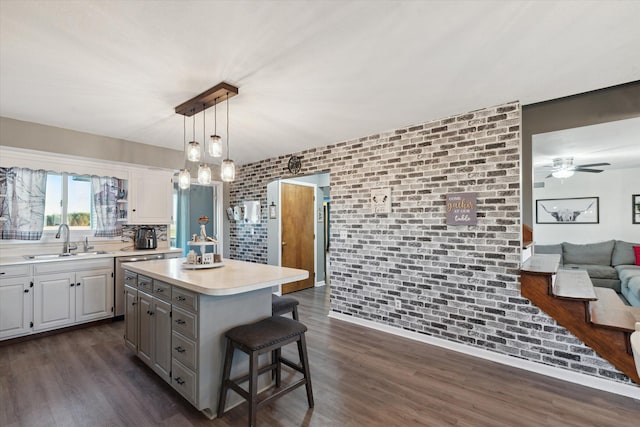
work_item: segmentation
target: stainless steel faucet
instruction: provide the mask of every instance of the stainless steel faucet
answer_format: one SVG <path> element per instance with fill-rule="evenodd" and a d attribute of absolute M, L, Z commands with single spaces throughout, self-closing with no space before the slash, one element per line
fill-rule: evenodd
<path fill-rule="evenodd" d="M 62 252 L 66 254 L 72 252 L 70 251 L 75 250 L 77 249 L 77 245 L 70 244 L 69 241 L 70 237 L 70 233 L 69 226 L 65 223 L 61 223 L 63 224 L 60 224 L 57 232 L 55 236 L 56 239 L 59 239 L 61 234 L 61 230 L 64 228 L 66 231 L 65 239 L 63 245 L 63 250 Z"/>

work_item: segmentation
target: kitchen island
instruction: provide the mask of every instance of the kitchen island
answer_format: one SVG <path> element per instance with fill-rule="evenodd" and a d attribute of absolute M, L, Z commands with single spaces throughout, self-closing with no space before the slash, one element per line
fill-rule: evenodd
<path fill-rule="evenodd" d="M 271 316 L 271 295 L 273 287 L 307 278 L 309 273 L 303 270 L 224 259 L 224 266 L 217 268 L 192 270 L 183 268 L 184 258 L 123 264 L 125 271 L 125 343 L 136 355 L 191 403 L 208 417 L 213 418 L 216 414 L 224 354 L 224 332 L 235 326 L 252 322 Z M 249 362 L 242 352 L 236 354 L 232 377 L 247 371 Z M 262 376 L 260 386 L 264 388 L 270 384 L 269 376 Z M 234 406 L 243 400 L 234 395 L 227 407 Z"/>

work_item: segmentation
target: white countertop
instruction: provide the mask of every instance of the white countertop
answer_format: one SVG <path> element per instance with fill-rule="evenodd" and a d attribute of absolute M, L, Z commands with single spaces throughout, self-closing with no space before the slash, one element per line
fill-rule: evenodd
<path fill-rule="evenodd" d="M 125 269 L 187 289 L 203 294 L 216 296 L 233 295 L 305 279 L 309 277 L 308 271 L 304 270 L 227 259 L 223 260 L 224 266 L 217 268 L 192 270 L 182 268 L 185 258 L 175 258 L 176 259 L 146 261 L 122 264 Z"/>
<path fill-rule="evenodd" d="M 146 250 L 135 250 L 131 249 L 125 251 L 121 250 L 109 251 L 103 254 L 82 255 L 81 250 L 78 254 L 56 258 L 38 259 L 27 259 L 23 256 L 4 256 L 5 251 L 3 251 L 3 256 L 0 256 L 0 266 L 16 265 L 41 263 L 77 261 L 93 259 L 123 257 L 127 257 L 147 255 L 167 253 L 180 253 L 184 250 L 180 248 L 167 248 L 150 249 Z"/>

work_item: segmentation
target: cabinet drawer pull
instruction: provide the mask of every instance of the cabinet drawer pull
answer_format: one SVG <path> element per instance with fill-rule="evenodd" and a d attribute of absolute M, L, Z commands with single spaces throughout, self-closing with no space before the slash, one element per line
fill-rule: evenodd
<path fill-rule="evenodd" d="M 186 298 L 182 296 L 178 296 L 175 298 L 179 301 L 186 301 Z"/>
<path fill-rule="evenodd" d="M 74 287 L 75 285 L 76 284 L 72 283 L 71 282 L 70 287 Z"/>
<path fill-rule="evenodd" d="M 25 289 L 24 292 L 25 293 L 29 293 L 29 289 Z"/>
<path fill-rule="evenodd" d="M 175 322 L 180 325 L 184 325 L 186 322 L 184 320 L 180 319 L 176 319 Z"/>
<path fill-rule="evenodd" d="M 155 292 L 159 293 L 164 292 L 164 289 L 160 288 L 156 288 Z"/>
<path fill-rule="evenodd" d="M 182 377 L 179 377 L 175 378 L 176 384 L 177 382 L 180 386 L 181 385 L 185 384 L 185 381 L 180 378 Z"/>
<path fill-rule="evenodd" d="M 184 353 L 186 351 L 183 347 L 179 346 L 174 348 L 176 349 L 175 350 L 179 353 Z"/>

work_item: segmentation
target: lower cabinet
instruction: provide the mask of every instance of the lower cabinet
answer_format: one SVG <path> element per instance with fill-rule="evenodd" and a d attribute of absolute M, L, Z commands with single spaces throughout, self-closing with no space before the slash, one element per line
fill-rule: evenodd
<path fill-rule="evenodd" d="M 167 302 L 163 301 L 139 290 L 138 295 L 138 323 L 139 327 L 137 355 L 159 375 L 166 381 L 170 381 L 171 363 L 171 305 Z"/>
<path fill-rule="evenodd" d="M 38 332 L 111 317 L 113 316 L 113 269 L 112 262 L 100 260 L 77 263 L 42 263 L 34 266 L 33 332 Z"/>
<path fill-rule="evenodd" d="M 133 351 L 136 352 L 138 343 L 138 310 L 137 306 L 138 302 L 138 292 L 136 288 L 126 285 L 125 285 L 124 290 L 125 316 L 124 314 L 125 328 L 125 336 L 124 334 L 125 345 Z"/>
<path fill-rule="evenodd" d="M 30 275 L 26 277 L 17 277 L 4 280 L 0 283 L 0 339 L 28 334 L 31 329 L 33 298 L 32 290 L 33 284 Z"/>

